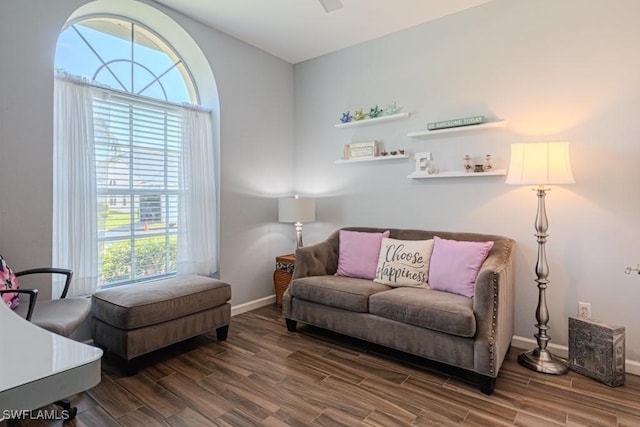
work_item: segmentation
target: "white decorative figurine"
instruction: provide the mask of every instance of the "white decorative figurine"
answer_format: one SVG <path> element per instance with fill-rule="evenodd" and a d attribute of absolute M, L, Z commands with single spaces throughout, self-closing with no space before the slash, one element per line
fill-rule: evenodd
<path fill-rule="evenodd" d="M 417 172 L 423 172 L 427 170 L 428 161 L 432 159 L 432 153 L 430 152 L 417 152 L 419 153 L 415 153 L 415 159 L 416 163 L 415 170 Z"/>

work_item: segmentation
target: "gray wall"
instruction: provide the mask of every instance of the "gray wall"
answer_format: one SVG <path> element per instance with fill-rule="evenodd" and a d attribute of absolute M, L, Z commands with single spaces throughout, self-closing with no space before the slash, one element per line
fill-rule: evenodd
<path fill-rule="evenodd" d="M 272 274 L 276 255 L 290 251 L 293 244 L 293 231 L 284 225 L 277 224 L 277 209 L 274 197 L 292 192 L 293 114 L 293 66 L 266 53 L 181 15 L 155 5 L 185 29 L 200 48 L 215 77 L 220 103 L 219 117 L 221 150 L 221 278 L 232 283 L 233 304 L 237 305 L 273 294 Z M 56 39 L 66 20 L 80 7 L 89 2 L 78 0 L 57 0 L 54 5 L 50 0 L 3 0 L 0 5 L 0 142 L 0 250 L 15 270 L 51 265 L 51 252 L 53 72 Z M 111 7 L 122 6 L 136 8 L 131 1 L 109 0 L 103 3 Z M 33 284 L 41 288 L 42 297 L 49 297 L 48 285 L 41 282 Z M 170 39 L 180 39 L 178 34 L 165 34 Z M 213 99 L 212 93 L 205 93 L 204 99 Z M 173 32 L 170 28 L 159 28 L 161 32 Z"/>
<path fill-rule="evenodd" d="M 627 358 L 640 361 L 640 319 L 636 305 L 640 297 L 640 276 L 623 274 L 626 266 L 639 264 L 640 152 L 635 115 L 640 109 L 640 58 L 638 51 L 640 3 L 635 0 L 598 1 L 496 0 L 485 5 L 300 64 L 295 66 L 295 160 L 295 181 L 299 191 L 317 195 L 319 221 L 305 228 L 306 242 L 319 241 L 338 226 L 351 225 L 418 228 L 503 234 L 516 239 L 516 335 L 533 339 L 537 290 L 534 281 L 537 250 L 534 226 L 537 197 L 528 187 L 504 185 L 504 177 L 411 180 L 406 177 L 414 169 L 412 160 L 335 165 L 345 143 L 378 139 L 388 148 L 404 148 L 412 152 L 432 151 L 442 170 L 461 170 L 465 153 L 476 157 L 493 154 L 495 167 L 508 168 L 509 146 L 512 142 L 569 140 L 576 185 L 555 186 L 546 198 L 550 225 L 547 252 L 550 270 L 548 298 L 552 343 L 567 345 L 567 316 L 577 313 L 577 301 L 592 302 L 593 317 L 627 326 Z M 427 122 L 478 115 L 508 120 L 508 128 L 421 140 L 406 137 L 407 132 L 425 129 Z M 412 116 L 405 120 L 345 129 L 333 128 L 343 111 L 387 104 L 397 100 Z"/>

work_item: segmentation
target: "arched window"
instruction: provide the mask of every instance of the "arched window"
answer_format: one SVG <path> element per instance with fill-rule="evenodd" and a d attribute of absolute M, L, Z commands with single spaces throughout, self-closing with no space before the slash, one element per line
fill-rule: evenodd
<path fill-rule="evenodd" d="M 195 87 L 190 74 L 183 60 L 159 35 L 139 24 L 119 18 L 106 16 L 84 19 L 67 27 L 60 35 L 58 41 L 55 64 L 57 68 L 106 86 L 114 90 L 179 104 L 183 102 L 197 104 L 198 100 Z"/>
<path fill-rule="evenodd" d="M 158 34 L 145 26 L 122 17 L 108 16 L 91 16 L 70 24 L 61 32 L 56 49 L 55 65 L 56 69 L 56 139 L 54 147 L 54 255 L 62 265 L 76 264 L 74 271 L 90 263 L 95 279 L 77 294 L 91 293 L 96 286 L 110 286 L 157 278 L 174 274 L 179 270 L 180 259 L 191 258 L 192 252 L 185 244 L 201 249 L 202 242 L 194 242 L 193 226 L 202 216 L 198 212 L 209 211 L 212 206 L 204 206 L 189 194 L 200 181 L 214 181 L 213 175 L 194 178 L 193 173 L 202 174 L 213 169 L 213 157 L 186 158 L 195 151 L 186 147 L 202 144 L 208 149 L 213 141 L 184 141 L 190 135 L 204 135 L 192 127 L 210 128 L 211 122 L 208 110 L 199 107 L 197 90 L 186 65 L 177 52 Z M 187 260 L 185 264 L 208 265 L 205 272 L 186 267 L 184 271 L 210 274 L 216 271 L 215 236 L 204 236 L 205 246 L 210 247 L 209 261 Z M 80 199 L 91 200 L 76 212 L 85 228 L 76 234 L 64 220 L 75 215 L 65 203 L 74 204 Z M 68 106 L 76 97 L 73 92 L 63 90 L 70 85 L 81 91 L 86 90 L 90 99 L 88 108 Z M 92 236 L 83 246 L 97 249 L 97 253 L 78 248 L 74 240 Z M 215 229 L 207 221 L 216 219 L 205 213 L 205 224 L 196 224 L 196 228 Z M 82 152 L 91 152 L 92 164 L 83 164 Z M 82 183 L 69 183 L 86 173 Z M 209 194 L 215 200 L 215 187 L 212 183 Z M 77 131 L 67 129 L 72 125 L 81 124 Z M 80 276 L 91 276 L 91 271 L 84 271 Z M 190 235 L 182 234 L 183 229 L 192 230 Z M 185 221 L 193 222 L 187 228 Z"/>

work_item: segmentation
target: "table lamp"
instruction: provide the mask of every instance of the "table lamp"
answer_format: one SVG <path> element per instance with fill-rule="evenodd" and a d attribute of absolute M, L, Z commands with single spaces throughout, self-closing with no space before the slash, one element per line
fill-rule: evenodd
<path fill-rule="evenodd" d="M 569 153 L 569 144 L 565 142 L 539 142 L 537 143 L 522 143 L 512 144 L 509 170 L 506 180 L 506 184 L 534 185 L 538 200 L 537 212 L 535 222 L 536 237 L 538 244 L 538 253 L 536 265 L 536 270 L 538 293 L 538 302 L 536 314 L 538 333 L 534 335 L 537 341 L 538 347 L 518 355 L 518 362 L 522 365 L 535 371 L 549 374 L 565 374 L 568 370 L 568 365 L 565 360 L 554 355 L 546 348 L 551 338 L 547 335 L 549 318 L 549 313 L 546 302 L 546 292 L 549 282 L 547 278 L 549 273 L 545 250 L 545 245 L 547 238 L 548 223 L 545 205 L 545 198 L 549 184 L 571 184 L 575 182 L 571 171 Z"/>
<path fill-rule="evenodd" d="M 295 223 L 296 230 L 297 244 L 298 248 L 303 246 L 302 233 L 302 222 L 315 222 L 315 200 L 311 198 L 303 198 L 296 195 L 294 197 L 282 198 L 278 199 L 278 206 L 279 222 L 291 223 Z"/>

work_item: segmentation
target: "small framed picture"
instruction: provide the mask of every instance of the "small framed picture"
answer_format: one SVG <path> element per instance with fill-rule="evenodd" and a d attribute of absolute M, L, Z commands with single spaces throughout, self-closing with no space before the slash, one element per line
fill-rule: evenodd
<path fill-rule="evenodd" d="M 376 157 L 378 154 L 378 143 L 375 141 L 367 141 L 365 142 L 360 142 L 352 143 L 348 145 L 348 153 L 348 158 L 353 158 Z"/>

